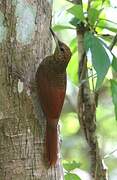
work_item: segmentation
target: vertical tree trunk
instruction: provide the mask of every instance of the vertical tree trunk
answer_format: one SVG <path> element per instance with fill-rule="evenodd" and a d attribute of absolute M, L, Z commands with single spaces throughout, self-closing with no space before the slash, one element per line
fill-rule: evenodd
<path fill-rule="evenodd" d="M 48 0 L 24 0 L 20 1 L 6 0 L 0 0 L 0 11 L 1 21 L 2 27 L 4 31 L 4 38 L 0 37 L 0 97 L 0 180 L 12 180 L 10 179 L 18 180 L 39 179 L 43 180 L 50 179 L 58 180 L 63 179 L 63 175 L 61 166 L 59 160 L 55 168 L 47 169 L 44 163 L 43 157 L 44 155 L 44 146 L 45 130 L 46 122 L 43 114 L 39 106 L 39 102 L 37 98 L 36 91 L 35 83 L 34 79 L 36 70 L 39 64 L 43 58 L 51 53 L 51 42 L 49 28 L 51 17 L 52 12 L 51 5 Z M 15 76 L 20 78 L 23 82 L 24 89 L 20 94 L 18 90 L 18 86 L 20 85 L 20 92 L 21 90 L 21 82 Z M 25 14 L 22 15 L 23 11 L 19 16 L 18 11 L 24 2 L 24 6 Z M 31 26 L 32 22 L 33 29 L 31 33 L 26 40 L 27 31 Z M 32 19 L 30 18 L 29 9 L 32 10 Z M 28 88 L 30 88 L 30 95 L 28 89 Z M 23 29 L 25 32 L 22 33 Z"/>
<path fill-rule="evenodd" d="M 81 85 L 79 88 L 78 97 L 78 115 L 82 131 L 83 131 L 85 138 L 89 146 L 89 152 L 90 160 L 91 168 L 90 166 L 91 171 L 91 175 L 94 180 L 99 180 L 97 179 L 106 180 L 107 178 L 107 172 L 105 168 L 104 164 L 101 158 L 99 147 L 96 134 L 96 108 L 95 95 L 90 89 L 88 80 L 84 82 L 83 81 L 83 80 L 88 78 L 87 59 L 84 48 L 84 42 L 83 44 L 84 37 L 84 33 L 83 35 L 82 31 L 77 31 L 78 39 L 79 65 L 79 78 Z"/>
<path fill-rule="evenodd" d="M 96 134 L 96 104 L 97 106 L 96 97 L 96 93 L 91 91 L 88 79 L 88 78 L 87 58 L 84 46 L 84 35 L 87 30 L 83 23 L 77 28 L 78 45 L 78 49 L 79 69 L 79 74 L 78 72 L 79 79 L 79 83 L 81 84 L 79 88 L 78 97 L 78 115 L 80 124 L 89 148 L 90 164 L 90 168 L 92 179 L 97 180 L 107 180 L 108 178 L 107 170 L 103 160 L 101 156 L 98 142 Z M 82 1 L 79 3 L 82 4 Z"/>
<path fill-rule="evenodd" d="M 87 60 L 86 53 L 84 47 L 84 36 L 85 28 L 82 26 L 81 28 L 77 29 L 78 42 L 78 46 L 79 64 L 79 81 L 81 85 L 80 84 L 78 95 L 78 115 L 82 131 L 83 131 L 84 135 L 89 147 L 89 151 L 90 161 L 91 167 L 90 167 L 92 179 L 96 180 L 100 179 L 101 180 L 107 180 L 107 172 L 105 167 L 101 156 L 100 153 L 98 142 L 96 134 L 96 108 L 95 93 L 91 92 L 88 79 L 88 75 Z M 84 82 L 83 83 L 84 80 L 88 80 Z"/>

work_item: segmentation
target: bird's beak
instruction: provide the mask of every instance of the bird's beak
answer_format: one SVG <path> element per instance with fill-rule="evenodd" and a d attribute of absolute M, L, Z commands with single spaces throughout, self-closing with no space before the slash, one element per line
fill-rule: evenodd
<path fill-rule="evenodd" d="M 55 41 L 57 47 L 60 51 L 60 46 L 61 42 L 56 35 L 50 27 L 50 31 Z"/>

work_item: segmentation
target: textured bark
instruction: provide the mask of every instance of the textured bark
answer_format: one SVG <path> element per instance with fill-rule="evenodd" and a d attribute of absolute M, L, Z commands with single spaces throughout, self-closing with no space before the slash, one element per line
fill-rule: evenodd
<path fill-rule="evenodd" d="M 37 96 L 36 92 L 35 79 L 35 75 L 37 68 L 39 64 L 45 56 L 50 55 L 51 51 L 51 42 L 49 28 L 51 17 L 52 12 L 51 8 L 51 4 L 46 0 L 26 0 L 26 6 L 31 5 L 36 9 L 35 23 L 35 27 L 32 39 L 32 41 L 26 44 L 21 43 L 17 39 L 17 32 L 16 27 L 17 23 L 16 12 L 16 8 L 15 1 L 9 0 L 0 0 L 0 11 L 3 13 L 4 19 L 3 23 L 5 28 L 7 29 L 6 34 L 6 39 L 4 39 L 0 45 L 0 112 L 0 180 L 12 180 L 10 179 L 18 180 L 39 179 L 43 180 L 49 179 L 53 180 L 58 180 L 63 179 L 63 175 L 61 166 L 59 160 L 55 168 L 48 169 L 45 165 L 43 157 L 44 155 L 44 149 L 45 129 L 46 123 L 45 118 L 41 110 Z M 24 86 L 24 91 L 19 94 L 18 89 L 18 77 L 23 80 Z M 30 86 L 30 94 L 26 92 Z"/>
<path fill-rule="evenodd" d="M 83 80 L 88 78 L 87 65 L 87 60 L 84 49 L 84 44 L 83 42 L 84 36 L 82 32 L 83 31 L 77 31 L 78 39 L 78 43 L 79 61 L 79 78 L 81 85 L 79 88 L 78 97 L 78 115 L 82 131 L 83 131 L 84 135 L 89 147 L 89 151 L 91 168 L 91 175 L 94 180 L 99 180 L 99 179 L 103 180 L 107 180 L 107 172 L 106 170 L 100 154 L 99 147 L 96 134 L 96 108 L 95 93 L 91 92 L 88 80 L 86 81 Z M 84 81 L 83 83 L 81 82 Z"/>
<path fill-rule="evenodd" d="M 78 115 L 81 127 L 81 128 L 83 132 L 89 148 L 89 152 L 90 160 L 91 167 L 90 167 L 92 179 L 97 180 L 107 180 L 108 178 L 107 171 L 101 156 L 100 153 L 99 147 L 96 134 L 96 108 L 98 99 L 96 98 L 97 96 L 98 95 L 94 93 L 96 92 L 91 91 L 90 88 L 88 79 L 88 75 L 87 60 L 86 53 L 84 47 L 84 34 L 87 30 L 82 23 L 77 29 L 78 45 L 79 73 L 78 72 L 79 79 L 79 83 L 81 84 L 79 88 L 78 97 Z M 89 9 L 90 4 L 89 2 L 88 7 Z"/>

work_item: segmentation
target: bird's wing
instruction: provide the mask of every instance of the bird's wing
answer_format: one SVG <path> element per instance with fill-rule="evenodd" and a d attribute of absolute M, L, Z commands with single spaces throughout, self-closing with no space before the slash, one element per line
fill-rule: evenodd
<path fill-rule="evenodd" d="M 62 108 L 64 100 L 66 88 L 66 77 L 62 77 L 65 78 L 65 82 L 61 87 L 60 84 L 57 86 L 57 82 L 55 83 L 49 82 L 47 74 L 40 70 L 39 75 L 39 77 L 37 79 L 38 82 L 37 82 L 39 86 L 38 91 L 38 93 L 41 105 L 44 113 L 47 118 L 52 118 L 57 119 L 55 118 L 59 119 L 59 118 Z"/>

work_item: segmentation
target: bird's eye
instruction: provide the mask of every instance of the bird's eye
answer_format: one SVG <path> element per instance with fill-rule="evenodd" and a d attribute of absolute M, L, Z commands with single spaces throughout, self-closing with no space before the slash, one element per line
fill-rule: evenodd
<path fill-rule="evenodd" d="M 62 47 L 59 49 L 63 52 L 64 52 L 64 48 Z"/>

